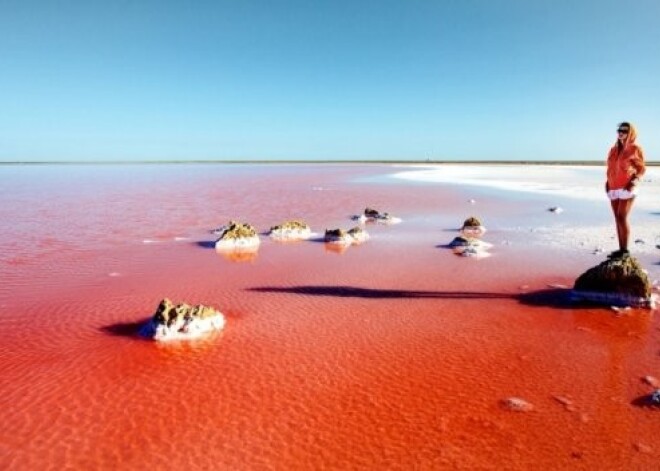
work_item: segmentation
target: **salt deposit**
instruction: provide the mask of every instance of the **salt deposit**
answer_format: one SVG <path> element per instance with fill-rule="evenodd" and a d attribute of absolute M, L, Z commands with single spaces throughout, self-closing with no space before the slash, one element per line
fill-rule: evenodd
<path fill-rule="evenodd" d="M 362 224 L 367 223 L 376 223 L 390 225 L 395 224 L 399 224 L 402 220 L 399 218 L 393 216 L 386 212 L 380 212 L 372 208 L 367 207 L 362 214 L 357 215 L 352 217 L 353 220 L 356 220 Z"/>
<path fill-rule="evenodd" d="M 441 164 L 433 166 L 421 166 L 394 173 L 392 177 L 401 179 L 457 185 L 466 185 L 486 187 L 513 192 L 528 192 L 569 197 L 583 200 L 604 201 L 603 185 L 605 170 L 603 165 L 584 166 L 566 165 L 505 165 L 499 164 L 485 165 Z M 635 203 L 637 208 L 643 207 L 650 210 L 657 207 L 657 203 L 660 199 L 660 186 L 656 183 L 660 178 L 660 167 L 647 167 L 647 174 L 639 187 L 640 191 Z"/>
<path fill-rule="evenodd" d="M 593 252 L 595 247 L 608 252 L 616 249 L 616 231 L 608 200 L 603 190 L 605 166 L 596 164 L 587 166 L 565 165 L 534 165 L 496 164 L 486 165 L 441 164 L 433 166 L 406 166 L 396 173 L 390 174 L 392 178 L 457 186 L 468 186 L 500 190 L 511 193 L 533 193 L 546 196 L 557 207 L 573 212 L 572 201 L 583 208 L 587 205 L 593 208 L 586 213 L 602 215 L 584 224 L 567 225 L 564 217 L 541 223 L 535 222 L 533 226 L 497 225 L 498 232 L 511 234 L 507 239 L 515 238 L 549 249 L 569 249 Z M 658 202 L 660 198 L 660 167 L 649 166 L 642 182 L 631 213 L 631 242 L 640 238 L 648 243 L 634 245 L 634 254 L 655 256 L 660 245 L 660 237 L 658 233 Z M 535 231 L 533 239 L 524 235 L 531 230 Z M 546 209 L 545 203 L 541 208 Z"/>
<path fill-rule="evenodd" d="M 286 241 L 289 240 L 302 240 L 309 239 L 313 234 L 308 224 L 298 220 L 290 220 L 276 226 L 271 227 L 269 233 L 270 237 L 276 240 Z"/>
<path fill-rule="evenodd" d="M 213 331 L 220 330 L 225 326 L 225 320 L 223 314 L 210 307 L 202 305 L 193 306 L 186 304 L 175 305 L 168 299 L 162 299 L 153 317 L 141 329 L 140 334 L 158 341 L 195 339 Z"/>
<path fill-rule="evenodd" d="M 233 221 L 231 221 L 226 225 L 216 230 L 213 232 L 221 234 L 215 245 L 216 250 L 250 249 L 259 246 L 260 240 L 254 228 L 249 224 L 244 224 Z"/>
<path fill-rule="evenodd" d="M 369 239 L 369 234 L 363 229 L 359 227 L 355 227 L 347 231 L 342 229 L 326 230 L 324 239 L 326 243 L 345 245 L 358 244 L 364 242 Z"/>

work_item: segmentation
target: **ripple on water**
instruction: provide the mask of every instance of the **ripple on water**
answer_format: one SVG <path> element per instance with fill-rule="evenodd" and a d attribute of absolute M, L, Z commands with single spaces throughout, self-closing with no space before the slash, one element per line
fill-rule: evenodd
<path fill-rule="evenodd" d="M 657 367 L 657 321 L 649 316 L 602 317 L 600 311 L 520 303 L 518 286 L 533 294 L 550 283 L 567 283 L 580 259 L 554 265 L 550 275 L 536 270 L 547 258 L 501 246 L 497 256 L 472 265 L 435 246 L 447 236 L 429 230 L 463 219 L 467 194 L 445 188 L 372 185 L 365 187 L 345 184 L 344 176 L 373 175 L 373 168 L 325 168 L 321 175 L 277 169 L 278 194 L 268 191 L 275 177 L 266 171 L 226 176 L 217 171 L 165 174 L 153 179 L 137 170 L 114 190 L 95 185 L 99 193 L 65 190 L 45 213 L 13 213 L 16 241 L 13 256 L 26 262 L 1 266 L 0 303 L 6 305 L 0 349 L 0 395 L 3 399 L 3 444 L 13 469 L 109 468 L 334 469 L 568 468 L 579 458 L 586 467 L 654 466 L 657 455 L 637 451 L 629 443 L 650 443 L 660 430 L 652 411 L 631 407 L 626 398 L 647 394 L 639 379 Z M 406 217 L 399 227 L 373 227 L 374 241 L 341 254 L 324 252 L 323 244 L 309 242 L 288 246 L 266 243 L 251 263 L 232 263 L 193 243 L 177 244 L 177 234 L 191 234 L 191 240 L 203 240 L 209 229 L 237 214 L 247 214 L 257 227 L 268 227 L 288 209 L 308 218 L 313 227 L 341 227 L 354 207 L 364 207 L 365 201 Z M 163 297 L 215 306 L 227 316 L 226 330 L 197 342 L 162 345 L 138 338 L 134 333 Z M 522 396 L 536 407 L 533 414 L 512 414 L 500 408 L 499 399 Z M 298 189 L 314 186 L 337 189 L 301 201 Z M 489 219 L 497 218 L 495 202 L 478 199 Z M 171 195 L 159 191 L 163 184 L 188 178 L 194 185 L 172 185 Z M 522 200 L 520 207 L 502 206 L 507 218 L 516 219 L 514 211 L 529 209 Z M 564 409 L 553 396 L 570 397 L 575 410 Z M 62 242 L 37 243 L 51 230 Z M 161 242 L 148 247 L 141 243 L 146 233 Z M 83 195 L 92 198 L 81 210 L 74 205 Z M 447 204 L 438 216 L 437 200 Z M 567 210 L 561 221 L 571 221 Z"/>

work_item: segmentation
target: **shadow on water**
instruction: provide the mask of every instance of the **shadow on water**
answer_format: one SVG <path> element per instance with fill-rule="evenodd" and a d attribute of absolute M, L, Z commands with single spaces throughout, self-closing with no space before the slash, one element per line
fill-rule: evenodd
<path fill-rule="evenodd" d="M 105 333 L 113 336 L 134 338 L 135 339 L 149 340 L 139 334 L 140 329 L 149 321 L 150 317 L 148 317 L 141 321 L 133 322 L 116 323 L 101 327 L 100 330 Z"/>
<path fill-rule="evenodd" d="M 212 241 L 199 241 L 195 242 L 195 245 L 202 248 L 209 249 L 215 249 L 215 245 L 216 241 L 214 240 L 210 240 Z"/>
<path fill-rule="evenodd" d="M 454 248 L 449 244 L 437 244 L 439 245 L 435 245 L 434 248 L 441 249 L 449 249 Z"/>
<path fill-rule="evenodd" d="M 379 299 L 509 299 L 516 300 L 525 305 L 566 309 L 590 307 L 589 305 L 573 303 L 570 296 L 571 289 L 545 289 L 521 294 L 471 291 L 428 291 L 366 288 L 350 286 L 328 286 L 308 285 L 306 286 L 278 287 L 269 286 L 248 288 L 249 291 L 264 293 L 284 293 L 313 296 L 326 296 L 350 298 Z"/>
<path fill-rule="evenodd" d="M 511 295 L 496 293 L 468 292 L 446 292 L 407 290 L 362 288 L 358 287 L 344 286 L 296 286 L 292 287 L 263 287 L 249 288 L 250 291 L 261 292 L 285 293 L 320 296 L 349 297 L 373 299 L 421 298 L 463 298 L 467 299 L 476 298 L 507 298 Z"/>
<path fill-rule="evenodd" d="M 652 398 L 652 394 L 640 396 L 631 401 L 631 405 L 642 408 L 648 409 L 652 409 L 660 411 L 660 403 L 653 402 Z"/>

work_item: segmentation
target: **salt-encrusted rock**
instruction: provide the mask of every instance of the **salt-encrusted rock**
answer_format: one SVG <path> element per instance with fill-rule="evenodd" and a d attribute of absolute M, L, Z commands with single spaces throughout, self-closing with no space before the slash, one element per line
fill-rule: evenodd
<path fill-rule="evenodd" d="M 548 207 L 548 211 L 553 213 L 558 214 L 563 212 L 563 208 L 562 208 L 558 206 L 554 206 L 549 208 Z"/>
<path fill-rule="evenodd" d="M 458 236 L 449 243 L 449 247 L 453 250 L 455 254 L 467 257 L 485 257 L 491 255 L 486 251 L 493 245 L 473 237 L 468 237 Z"/>
<path fill-rule="evenodd" d="M 355 227 L 350 229 L 347 233 L 352 237 L 353 241 L 353 243 L 360 243 L 366 241 L 369 237 L 368 233 L 363 229 L 359 227 Z"/>
<path fill-rule="evenodd" d="M 577 278 L 571 296 L 576 300 L 585 300 L 605 304 L 619 306 L 654 307 L 655 298 L 652 294 L 652 285 L 646 272 L 634 257 L 627 255 L 620 258 L 611 258 L 588 270 Z"/>
<path fill-rule="evenodd" d="M 165 298 L 160 303 L 152 318 L 143 327 L 139 333 L 144 336 L 160 341 L 196 338 L 210 332 L 223 329 L 225 323 L 225 319 L 222 313 L 209 306 L 199 305 L 189 305 L 184 303 L 175 305 L 169 299 Z"/>
<path fill-rule="evenodd" d="M 642 378 L 643 382 L 653 387 L 660 387 L 660 381 L 656 378 L 655 377 L 650 375 L 647 375 Z"/>
<path fill-rule="evenodd" d="M 484 250 L 492 247 L 493 245 L 478 238 L 470 237 L 456 236 L 449 244 L 450 249 L 451 248 L 472 247 Z"/>
<path fill-rule="evenodd" d="M 221 234 L 215 244 L 215 248 L 221 250 L 228 250 L 244 248 L 250 248 L 259 246 L 260 240 L 256 230 L 249 224 L 238 223 L 234 221 L 230 221 L 227 225 L 213 232 Z"/>
<path fill-rule="evenodd" d="M 360 222 L 361 223 L 370 222 L 374 222 L 384 224 L 397 224 L 401 222 L 401 219 L 393 216 L 386 212 L 380 212 L 372 208 L 367 207 L 362 214 L 354 216 L 352 219 Z"/>
<path fill-rule="evenodd" d="M 656 405 L 660 405 L 660 389 L 657 389 L 651 394 L 649 399 L 652 404 Z"/>
<path fill-rule="evenodd" d="M 501 404 L 505 409 L 516 412 L 528 412 L 533 410 L 534 406 L 530 403 L 522 398 L 514 397 L 510 397 L 501 401 Z"/>
<path fill-rule="evenodd" d="M 311 227 L 304 222 L 299 220 L 290 220 L 278 225 L 274 226 L 270 228 L 269 235 L 273 238 L 279 240 L 301 240 L 308 239 L 312 234 Z"/>
<path fill-rule="evenodd" d="M 457 236 L 448 244 L 450 248 L 460 247 L 464 247 L 470 245 L 472 238 L 469 238 L 461 236 Z"/>
<path fill-rule="evenodd" d="M 348 245 L 356 243 L 360 243 L 366 241 L 369 237 L 367 232 L 359 227 L 355 227 L 347 231 L 342 229 L 325 230 L 325 242 L 336 244 Z"/>
<path fill-rule="evenodd" d="M 491 254 L 485 250 L 476 246 L 470 245 L 472 246 L 461 247 L 457 247 L 453 249 L 455 254 L 459 255 L 463 257 L 469 257 L 480 258 L 489 257 Z"/>
<path fill-rule="evenodd" d="M 465 220 L 461 229 L 462 234 L 467 237 L 479 237 L 483 235 L 486 231 L 486 229 L 478 218 L 474 217 L 470 217 Z"/>
<path fill-rule="evenodd" d="M 330 230 L 326 229 L 324 238 L 325 242 L 329 243 L 338 244 L 343 244 L 348 245 L 352 243 L 352 237 L 348 234 L 346 230 L 342 229 L 332 229 Z"/>

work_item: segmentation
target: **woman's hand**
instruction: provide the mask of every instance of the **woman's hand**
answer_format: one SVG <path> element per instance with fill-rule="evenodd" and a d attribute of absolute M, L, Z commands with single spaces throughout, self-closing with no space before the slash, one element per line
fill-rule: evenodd
<path fill-rule="evenodd" d="M 628 183 L 625 188 L 626 192 L 627 191 L 631 192 L 638 182 L 638 178 L 635 176 L 636 177 L 632 177 Z"/>

